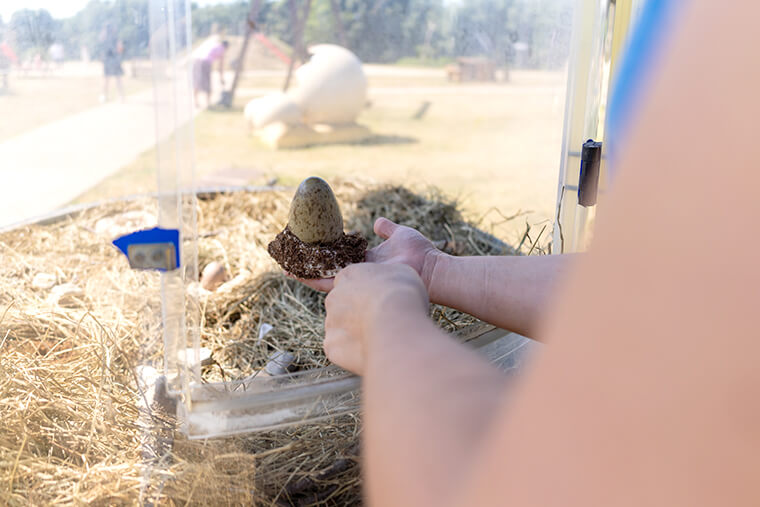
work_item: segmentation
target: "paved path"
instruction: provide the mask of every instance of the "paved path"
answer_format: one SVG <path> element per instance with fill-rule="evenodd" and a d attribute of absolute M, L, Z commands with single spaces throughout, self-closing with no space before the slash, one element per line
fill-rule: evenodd
<path fill-rule="evenodd" d="M 26 132 L 0 143 L 0 228 L 48 214 L 67 205 L 82 194 L 133 161 L 136 157 L 156 145 L 156 124 L 153 89 L 127 96 L 125 103 L 114 102 L 86 110 Z M 213 90 L 222 89 L 216 78 Z M 212 95 L 212 102 L 217 102 L 219 93 Z M 131 189 L 125 189 L 124 195 L 132 194 Z M 164 132 L 165 138 L 172 132 Z"/>
<path fill-rule="evenodd" d="M 22 134 L 0 143 L 0 227 L 51 212 L 67 204 L 88 189 L 134 160 L 136 156 L 155 145 L 155 121 L 152 90 L 127 97 L 126 103 L 111 103 L 81 112 Z"/>

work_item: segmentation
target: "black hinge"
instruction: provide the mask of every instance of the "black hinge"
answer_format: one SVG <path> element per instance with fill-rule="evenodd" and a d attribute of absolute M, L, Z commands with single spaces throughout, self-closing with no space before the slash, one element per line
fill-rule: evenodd
<path fill-rule="evenodd" d="M 602 152 L 602 142 L 596 142 L 590 139 L 583 144 L 582 149 L 580 175 L 578 187 L 578 200 L 579 204 L 585 207 L 592 206 L 597 203 L 597 197 L 601 158 Z"/>

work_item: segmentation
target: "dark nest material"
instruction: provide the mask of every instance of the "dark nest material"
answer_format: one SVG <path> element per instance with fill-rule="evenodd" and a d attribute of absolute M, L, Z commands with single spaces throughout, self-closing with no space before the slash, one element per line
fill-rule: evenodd
<path fill-rule="evenodd" d="M 168 436 L 167 454 L 152 458 L 145 457 L 143 426 L 139 422 L 143 396 L 137 386 L 137 365 L 161 366 L 159 284 L 156 274 L 133 271 L 109 243 L 118 234 L 153 225 L 156 211 L 153 200 L 136 200 L 99 206 L 51 224 L 27 226 L 0 234 L 0 251 L 5 264 L 0 276 L 0 413 L 4 426 L 0 436 L 0 504 L 133 504 L 137 502 L 286 505 L 350 505 L 361 501 L 358 448 L 361 425 L 356 414 L 265 433 L 203 441 L 188 441 L 174 431 L 170 415 L 161 422 Z M 232 278 L 213 293 L 199 290 L 202 309 L 201 343 L 212 355 L 203 372 L 204 379 L 214 382 L 241 378 L 258 373 L 274 351 L 291 351 L 300 370 L 327 365 L 322 349 L 324 296 L 282 275 L 265 247 L 286 224 L 291 192 L 231 192 L 203 198 L 198 204 L 199 268 L 214 260 L 225 265 Z M 516 252 L 464 220 L 456 204 L 434 191 L 418 195 L 402 187 L 373 186 L 342 181 L 333 187 L 343 210 L 347 232 L 359 232 L 374 246 L 381 242 L 372 232 L 373 221 L 380 216 L 417 228 L 443 250 L 456 255 L 508 255 Z M 475 323 L 473 317 L 442 307 L 433 307 L 431 315 L 443 328 L 455 332 Z"/>
<path fill-rule="evenodd" d="M 268 246 L 268 253 L 288 272 L 299 278 L 308 279 L 328 278 L 335 275 L 341 269 L 353 263 L 359 263 L 364 261 L 367 244 L 367 240 L 357 233 L 345 234 L 337 241 L 329 244 L 308 244 L 302 241 L 286 226 Z"/>

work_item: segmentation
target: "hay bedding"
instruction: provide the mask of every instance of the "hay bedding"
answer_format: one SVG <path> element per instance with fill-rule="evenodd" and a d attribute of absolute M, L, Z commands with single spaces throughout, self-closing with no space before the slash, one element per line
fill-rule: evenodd
<path fill-rule="evenodd" d="M 360 423 L 356 414 L 267 433 L 205 441 L 189 441 L 174 433 L 172 417 L 153 412 L 154 422 L 174 444 L 166 456 L 145 456 L 144 434 L 138 422 L 140 394 L 135 369 L 140 364 L 161 365 L 158 275 L 128 270 L 125 261 L 109 243 L 113 229 L 101 226 L 113 217 L 130 217 L 129 228 L 155 212 L 155 202 L 148 200 L 102 205 L 55 224 L 24 227 L 0 235 L 0 288 L 0 502 L 13 505 L 42 504 L 132 504 L 141 502 L 165 504 L 352 504 L 360 501 L 360 480 L 357 460 Z M 215 292 L 202 294 L 202 345 L 212 351 L 213 363 L 202 370 L 207 381 L 227 380 L 256 374 L 276 349 L 292 352 L 300 369 L 327 365 L 321 346 L 325 296 L 283 276 L 266 253 L 266 245 L 286 223 L 291 192 L 260 192 L 207 196 L 198 203 L 199 267 L 213 260 L 223 262 L 234 278 Z M 464 221 L 456 204 L 433 192 L 421 196 L 399 187 L 377 187 L 344 182 L 334 186 L 349 230 L 361 232 L 374 247 L 380 241 L 372 232 L 373 220 L 380 215 L 417 228 L 443 249 L 458 255 L 515 253 Z M 436 306 L 431 315 L 443 328 L 454 331 L 474 323 L 473 317 Z M 62 293 L 50 288 L 41 273 L 58 285 L 69 284 Z M 258 340 L 263 323 L 274 328 Z"/>

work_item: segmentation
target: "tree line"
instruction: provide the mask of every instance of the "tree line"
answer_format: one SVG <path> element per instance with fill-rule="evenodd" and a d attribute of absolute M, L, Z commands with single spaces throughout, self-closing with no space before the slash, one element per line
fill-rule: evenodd
<path fill-rule="evenodd" d="M 573 0 L 469 0 L 456 2 L 449 0 L 312 0 L 304 34 L 305 43 L 344 43 L 365 62 L 396 62 L 403 59 L 412 59 L 422 63 L 442 62 L 461 56 L 486 56 L 498 62 L 537 68 L 555 68 L 565 64 L 571 29 Z M 147 57 L 150 31 L 149 24 L 148 0 L 91 0 L 81 11 L 68 19 L 54 19 L 47 11 L 26 9 L 14 13 L 6 23 L 0 18 L 0 37 L 11 41 L 19 54 L 42 53 L 54 42 L 62 43 L 69 58 L 77 58 L 84 47 L 93 58 L 100 58 L 102 32 L 109 23 L 115 26 L 124 45 L 126 58 Z M 192 5 L 193 36 L 198 41 L 217 29 L 231 36 L 244 34 L 250 3 L 242 0 L 238 2 L 205 6 Z M 289 0 L 264 0 L 256 20 L 259 29 L 291 45 L 296 41 Z M 301 13 L 307 0 L 293 0 Z M 518 62 L 515 48 L 520 48 L 524 53 Z"/>

